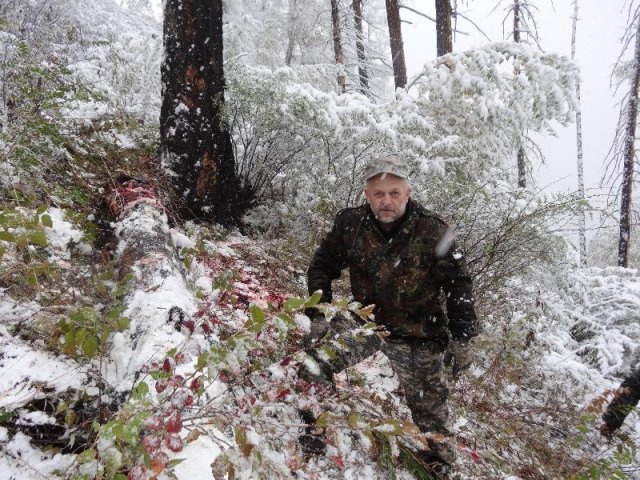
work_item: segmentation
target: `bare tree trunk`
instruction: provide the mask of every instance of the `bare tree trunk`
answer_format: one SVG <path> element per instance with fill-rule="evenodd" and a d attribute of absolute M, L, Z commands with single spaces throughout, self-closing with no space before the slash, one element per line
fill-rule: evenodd
<path fill-rule="evenodd" d="M 520 43 L 520 23 L 521 15 L 520 4 L 519 0 L 514 0 L 513 11 L 513 37 L 515 43 Z"/>
<path fill-rule="evenodd" d="M 339 0 L 331 0 L 332 25 L 333 31 L 334 54 L 336 63 L 342 70 L 338 75 L 338 84 L 340 93 L 345 93 L 346 78 L 344 72 L 344 55 L 341 42 L 341 34 L 339 8 Z"/>
<path fill-rule="evenodd" d="M 236 224 L 250 202 L 250 195 L 241 188 L 241 184 L 236 173 L 230 134 L 222 119 L 225 86 L 223 62 L 222 0 L 166 0 L 164 14 L 164 38 L 165 56 L 162 66 L 163 99 L 160 122 L 161 144 L 163 164 L 173 172 L 173 184 L 181 202 L 176 208 L 183 217 L 204 220 L 212 220 L 227 226 Z"/>
<path fill-rule="evenodd" d="M 296 31 L 295 24 L 297 16 L 297 0 L 289 0 L 289 12 L 288 19 L 289 23 L 288 36 L 288 40 L 286 52 L 285 57 L 285 65 L 290 66 L 293 58 L 293 53 L 295 45 L 295 37 Z"/>
<path fill-rule="evenodd" d="M 576 126 L 577 158 L 578 192 L 581 200 L 585 201 L 584 174 L 582 131 L 580 97 L 580 82 L 578 78 L 576 81 L 576 96 L 577 100 L 576 113 Z M 579 245 L 580 267 L 587 267 L 586 236 L 586 225 L 584 206 L 581 206 L 579 214 Z M 575 61 L 576 41 L 576 36 L 578 13 L 578 0 L 574 0 L 574 14 L 572 26 L 571 51 L 571 59 Z"/>
<path fill-rule="evenodd" d="M 407 80 L 406 66 L 403 45 L 398 0 L 386 0 L 387 19 L 388 23 L 394 78 L 395 88 L 405 88 Z"/>
<path fill-rule="evenodd" d="M 518 188 L 526 188 L 526 155 L 523 144 L 518 147 L 517 157 L 518 179 Z M 520 27 L 521 13 L 519 0 L 515 0 L 513 7 L 513 34 L 514 42 L 520 43 Z M 516 68 L 516 75 L 520 70 Z"/>
<path fill-rule="evenodd" d="M 628 267 L 628 260 L 630 244 L 631 226 L 633 175 L 634 171 L 635 149 L 635 140 L 637 119 L 638 97 L 638 89 L 640 86 L 640 18 L 636 30 L 633 74 L 626 115 L 627 115 L 624 144 L 624 156 L 620 211 L 620 231 L 618 255 L 618 265 L 622 267 Z"/>
<path fill-rule="evenodd" d="M 361 94 L 366 95 L 369 89 L 368 78 L 368 73 L 366 67 L 366 60 L 363 31 L 362 18 L 362 0 L 353 0 L 352 5 L 354 13 L 354 21 L 356 32 L 356 45 L 358 61 L 358 69 Z"/>
<path fill-rule="evenodd" d="M 452 27 L 451 23 L 452 11 L 450 0 L 435 0 L 436 16 L 437 51 L 437 56 L 441 56 L 453 52 L 452 35 Z"/>

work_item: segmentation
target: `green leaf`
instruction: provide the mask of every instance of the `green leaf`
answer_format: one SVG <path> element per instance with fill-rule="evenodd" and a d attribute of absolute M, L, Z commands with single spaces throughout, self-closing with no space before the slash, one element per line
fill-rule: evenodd
<path fill-rule="evenodd" d="M 78 455 L 77 459 L 80 464 L 84 464 L 89 462 L 93 460 L 96 456 L 96 451 L 93 449 L 89 449 L 84 451 Z"/>
<path fill-rule="evenodd" d="M 96 325 L 99 317 L 98 312 L 94 308 L 90 307 L 83 307 L 70 315 L 70 319 L 75 323 L 79 325 Z"/>
<path fill-rule="evenodd" d="M 183 458 L 177 458 L 170 460 L 167 464 L 167 468 L 171 468 L 181 463 L 187 459 Z"/>
<path fill-rule="evenodd" d="M 248 441 L 246 432 L 243 428 L 237 427 L 235 429 L 235 433 L 234 437 L 237 444 L 242 445 L 246 444 Z"/>
<path fill-rule="evenodd" d="M 245 324 L 245 328 L 249 331 L 253 333 L 259 333 L 264 327 L 266 323 L 264 311 L 256 305 L 252 305 L 250 309 L 251 319 Z"/>
<path fill-rule="evenodd" d="M 16 237 L 14 234 L 7 231 L 0 231 L 0 240 L 6 241 L 9 242 L 16 242 Z"/>
<path fill-rule="evenodd" d="M 200 371 L 207 367 L 208 354 L 205 352 L 198 356 L 196 367 L 197 370 Z"/>
<path fill-rule="evenodd" d="M 130 326 L 130 322 L 128 317 L 120 317 L 117 322 L 118 324 L 118 329 L 121 331 L 127 330 Z"/>
<path fill-rule="evenodd" d="M 319 303 L 321 298 L 321 291 L 316 291 L 310 298 L 306 300 L 304 304 L 305 308 L 309 308 L 313 307 Z"/>
<path fill-rule="evenodd" d="M 14 416 L 14 412 L 12 411 L 0 410 L 0 424 L 6 423 L 7 421 L 11 420 Z"/>
<path fill-rule="evenodd" d="M 82 343 L 82 349 L 84 354 L 89 358 L 93 358 L 98 350 L 98 338 L 93 335 L 88 335 Z"/>
<path fill-rule="evenodd" d="M 82 344 L 85 337 L 87 333 L 87 329 L 85 328 L 81 328 L 76 331 L 75 336 L 75 342 L 79 344 Z"/>
<path fill-rule="evenodd" d="M 283 305 L 285 310 L 289 311 L 298 309 L 304 305 L 305 305 L 305 299 L 301 298 L 290 298 L 286 300 L 285 300 Z"/>
<path fill-rule="evenodd" d="M 28 273 L 27 278 L 28 279 L 26 279 L 29 286 L 33 288 L 37 288 L 38 286 L 38 279 L 36 274 L 33 270 Z"/>
<path fill-rule="evenodd" d="M 46 236 L 44 230 L 37 230 L 33 232 L 32 232 L 30 236 L 29 237 L 29 242 L 32 244 L 44 247 L 48 246 L 47 245 L 47 241 Z"/>
<path fill-rule="evenodd" d="M 0 245 L 0 260 L 1 260 L 6 252 L 6 248 L 4 246 Z"/>
<path fill-rule="evenodd" d="M 45 214 L 41 216 L 40 220 L 43 226 L 51 228 L 53 227 L 53 223 L 51 218 L 50 215 L 46 214 Z"/>
<path fill-rule="evenodd" d="M 37 214 L 40 215 L 44 213 L 47 209 L 48 207 L 45 205 L 41 205 L 43 206 L 38 207 L 36 211 Z"/>
<path fill-rule="evenodd" d="M 120 316 L 123 311 L 124 311 L 124 307 L 123 306 L 119 306 L 109 310 L 106 314 L 106 319 L 111 320 L 117 320 Z"/>
<path fill-rule="evenodd" d="M 145 397 L 149 392 L 149 388 L 148 384 L 143 381 L 141 381 L 135 388 L 133 396 L 134 398 L 139 400 Z"/>

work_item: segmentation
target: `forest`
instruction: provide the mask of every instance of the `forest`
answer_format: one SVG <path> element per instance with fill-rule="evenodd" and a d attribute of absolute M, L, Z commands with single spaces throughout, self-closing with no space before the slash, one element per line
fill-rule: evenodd
<path fill-rule="evenodd" d="M 601 416 L 640 359 L 640 294 L 636 141 L 640 61 L 640 1 L 619 2 L 627 23 L 608 75 L 619 100 L 619 118 L 602 159 L 604 200 L 592 198 L 585 187 L 582 128 L 582 84 L 585 75 L 574 45 L 594 33 L 581 30 L 583 0 L 558 2 L 571 5 L 570 56 L 552 51 L 537 32 L 550 6 L 542 0 L 0 0 L 0 478 L 13 480 L 282 479 L 640 479 L 640 415 L 630 408 L 621 428 L 606 433 Z M 389 359 L 380 351 L 334 374 L 332 384 L 313 382 L 304 372 L 318 373 L 318 358 L 332 360 L 355 345 L 383 343 L 387 332 L 375 322 L 374 306 L 355 302 L 346 270 L 334 284 L 331 303 L 307 289 L 307 268 L 338 212 L 363 204 L 363 173 L 369 159 L 391 154 L 401 158 L 412 184 L 411 198 L 447 221 L 454 232 L 472 278 L 479 333 L 472 341 L 472 366 L 459 374 L 446 367 L 452 436 L 419 430 Z M 571 125 L 575 188 L 552 192 L 535 175 L 541 163 L 554 167 L 541 142 L 568 130 Z M 346 316 L 362 320 L 361 326 L 311 350 L 305 346 L 313 309 L 329 321 Z M 419 16 L 431 27 L 419 33 L 434 40 L 416 74 L 402 36 Z M 446 476 L 432 470 L 417 454 L 434 442 L 448 444 L 458 455 Z M 502 27 L 503 37 L 489 42 L 475 9 L 481 3 Z M 464 35 L 480 39 L 472 48 L 457 48 Z M 304 437 L 322 445 L 318 451 L 305 450 Z"/>

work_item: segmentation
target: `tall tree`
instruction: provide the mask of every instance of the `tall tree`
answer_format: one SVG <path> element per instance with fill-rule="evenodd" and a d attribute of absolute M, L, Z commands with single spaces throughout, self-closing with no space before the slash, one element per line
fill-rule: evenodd
<path fill-rule="evenodd" d="M 394 77 L 395 88 L 405 88 L 407 81 L 406 67 L 401 28 L 401 23 L 398 0 L 385 0 L 391 52 Z"/>
<path fill-rule="evenodd" d="M 235 225 L 248 205 L 250 197 L 241 185 L 236 173 L 230 134 L 223 120 L 225 82 L 223 64 L 223 0 L 166 0 L 164 10 L 164 43 L 165 55 L 161 70 L 163 96 L 160 123 L 162 164 L 173 172 L 172 181 L 179 199 L 178 212 L 185 218 L 215 221 L 224 225 Z"/>
<path fill-rule="evenodd" d="M 363 28 L 362 15 L 362 0 L 353 0 L 352 5 L 354 16 L 354 22 L 356 33 L 356 46 L 358 61 L 358 75 L 360 83 L 360 89 L 362 94 L 367 94 L 369 87 L 368 74 L 366 66 L 366 59 Z"/>
<path fill-rule="evenodd" d="M 344 54 L 342 46 L 340 21 L 339 0 L 331 0 L 331 12 L 332 22 L 333 40 L 335 61 L 339 68 L 341 68 L 338 74 L 338 84 L 340 93 L 345 93 L 346 79 L 344 69 Z"/>
<path fill-rule="evenodd" d="M 526 153 L 523 145 L 522 144 L 518 147 L 517 156 L 518 182 L 518 187 L 525 188 L 526 186 Z M 513 41 L 520 44 L 521 38 L 521 9 L 520 0 L 514 0 L 513 7 Z"/>
<path fill-rule="evenodd" d="M 288 8 L 289 8 L 288 17 L 289 24 L 288 35 L 287 48 L 285 54 L 285 65 L 290 66 L 293 58 L 293 54 L 295 46 L 296 27 L 295 29 L 297 14 L 297 0 L 290 0 Z"/>
<path fill-rule="evenodd" d="M 580 96 L 580 80 L 576 78 L 576 130 L 577 152 L 578 193 L 581 200 L 585 201 L 584 174 L 583 154 L 582 131 L 581 113 Z M 585 212 L 582 206 L 579 213 L 579 243 L 580 267 L 587 267 Z M 572 25 L 571 50 L 571 58 L 574 62 L 576 54 L 576 37 L 578 14 L 578 0 L 574 0 L 574 13 Z"/>
<path fill-rule="evenodd" d="M 638 90 L 640 86 L 640 6 L 632 17 L 636 24 L 629 26 L 627 36 L 629 40 L 635 35 L 635 49 L 630 72 L 630 89 L 626 101 L 626 106 L 621 115 L 620 127 L 616 133 L 616 139 L 615 143 L 622 147 L 614 150 L 621 156 L 623 164 L 622 171 L 622 181 L 620 203 L 620 231 L 618 249 L 618 265 L 622 267 L 628 267 L 629 253 L 631 234 L 632 198 L 633 182 L 638 101 Z"/>
<path fill-rule="evenodd" d="M 435 0 L 436 16 L 437 51 L 437 56 L 441 56 L 453 51 L 453 41 L 451 20 L 452 16 L 452 9 L 450 0 Z"/>

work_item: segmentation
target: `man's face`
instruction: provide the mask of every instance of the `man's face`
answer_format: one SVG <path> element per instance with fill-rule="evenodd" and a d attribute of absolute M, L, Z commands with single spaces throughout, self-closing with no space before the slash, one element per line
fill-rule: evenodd
<path fill-rule="evenodd" d="M 377 220 L 383 224 L 389 224 L 401 218 L 405 211 L 411 192 L 411 188 L 407 180 L 391 174 L 381 174 L 369 179 L 366 183 L 364 193 L 367 201 Z"/>

